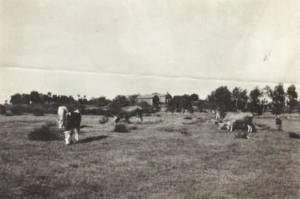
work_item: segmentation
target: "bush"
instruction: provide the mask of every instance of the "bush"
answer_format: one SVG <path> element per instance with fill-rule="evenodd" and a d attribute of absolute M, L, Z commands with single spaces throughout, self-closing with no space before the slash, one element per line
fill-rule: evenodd
<path fill-rule="evenodd" d="M 178 131 L 183 135 L 191 135 L 191 134 L 188 130 L 187 128 L 182 128 Z"/>
<path fill-rule="evenodd" d="M 134 126 L 130 126 L 129 125 L 128 130 L 132 131 L 130 130 L 137 130 L 139 128 L 137 126 L 133 125 Z"/>
<path fill-rule="evenodd" d="M 109 120 L 110 119 L 106 116 L 102 116 L 99 121 L 100 124 L 104 124 L 108 122 Z"/>
<path fill-rule="evenodd" d="M 60 136 L 60 131 L 56 131 L 52 129 L 51 128 L 48 124 L 44 125 L 43 125 L 39 128 L 37 128 L 28 135 L 28 139 L 31 140 L 48 141 L 58 140 L 62 140 L 62 136 Z"/>
<path fill-rule="evenodd" d="M 300 139 L 300 134 L 295 133 L 293 132 L 289 132 L 289 137 L 291 138 Z"/>
<path fill-rule="evenodd" d="M 14 115 L 10 112 L 6 112 L 5 115 L 6 116 L 12 116 Z"/>
<path fill-rule="evenodd" d="M 4 105 L 0 105 L 0 114 L 5 114 L 6 112 L 6 107 Z"/>
<path fill-rule="evenodd" d="M 22 115 L 24 112 L 24 110 L 22 106 L 18 105 L 17 106 L 13 106 L 11 109 L 11 113 L 14 115 Z"/>
<path fill-rule="evenodd" d="M 33 115 L 36 116 L 44 116 L 45 110 L 44 109 L 40 107 L 37 107 L 33 109 Z"/>
<path fill-rule="evenodd" d="M 114 132 L 126 133 L 130 131 L 128 129 L 127 126 L 124 124 L 116 124 L 114 130 Z"/>

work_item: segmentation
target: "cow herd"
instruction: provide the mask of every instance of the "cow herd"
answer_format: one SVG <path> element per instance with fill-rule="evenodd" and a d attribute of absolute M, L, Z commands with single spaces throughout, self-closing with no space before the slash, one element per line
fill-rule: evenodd
<path fill-rule="evenodd" d="M 222 118 L 220 112 L 216 111 L 215 115 L 216 123 L 219 125 L 218 130 L 226 129 L 231 132 L 236 129 L 241 129 L 247 131 L 247 139 L 249 133 L 251 133 L 255 130 L 253 122 L 253 114 L 249 112 L 227 112 L 224 118 Z M 59 129 L 64 128 L 65 142 L 66 146 L 73 143 L 73 137 L 75 142 L 79 140 L 79 136 L 81 120 L 81 115 L 79 110 L 69 112 L 66 106 L 59 106 L 58 109 L 58 119 L 57 121 Z M 143 111 L 142 107 L 138 106 L 126 106 L 128 107 L 123 107 L 118 115 L 114 117 L 114 124 L 118 123 L 122 119 L 129 123 L 129 118 L 135 116 L 139 118 L 142 123 L 143 121 Z"/>

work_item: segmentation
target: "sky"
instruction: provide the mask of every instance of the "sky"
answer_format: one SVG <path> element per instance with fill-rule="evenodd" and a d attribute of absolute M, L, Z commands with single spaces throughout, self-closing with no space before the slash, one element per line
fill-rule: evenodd
<path fill-rule="evenodd" d="M 236 86 L 250 90 L 256 86 L 263 87 L 267 85 L 273 87 L 280 82 L 284 82 L 285 88 L 291 84 L 295 84 L 299 93 L 300 82 L 300 0 L 247 0 L 241 1 L 219 0 L 99 0 L 62 0 L 58 1 L 46 0 L 28 0 L 24 1 L 14 0 L 0 0 L 0 104 L 16 93 L 29 93 L 34 90 L 44 93 L 50 92 L 54 94 L 73 95 L 85 95 L 89 98 L 104 96 L 111 98 L 119 94 L 147 94 L 155 92 L 175 94 L 197 93 L 202 99 L 219 86 L 226 85 L 232 90 Z"/>

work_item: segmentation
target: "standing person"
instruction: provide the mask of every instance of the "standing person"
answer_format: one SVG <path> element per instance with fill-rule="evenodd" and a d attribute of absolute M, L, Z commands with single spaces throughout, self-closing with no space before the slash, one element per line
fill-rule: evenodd
<path fill-rule="evenodd" d="M 282 130 L 282 121 L 277 114 L 275 121 L 276 126 L 277 130 Z"/>

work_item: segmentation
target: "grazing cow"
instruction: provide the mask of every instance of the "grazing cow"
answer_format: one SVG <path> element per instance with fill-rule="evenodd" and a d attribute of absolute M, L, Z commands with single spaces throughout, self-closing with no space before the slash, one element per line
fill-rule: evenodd
<path fill-rule="evenodd" d="M 70 144 L 72 143 L 72 136 L 74 135 L 75 140 L 77 141 L 79 140 L 79 136 L 78 136 L 80 129 L 81 118 L 81 114 L 80 114 L 79 110 L 75 110 L 77 111 L 69 112 L 66 114 L 65 123 L 65 133 L 64 131 L 65 137 L 65 144 L 69 145 Z"/>
<path fill-rule="evenodd" d="M 58 121 L 57 119 L 59 129 L 63 128 L 65 123 L 65 117 L 68 111 L 67 107 L 63 106 L 59 106 L 58 109 Z"/>
<path fill-rule="evenodd" d="M 223 119 L 222 122 L 219 123 L 219 129 L 226 128 L 230 131 L 232 132 L 234 127 L 243 129 L 246 127 L 247 127 L 247 131 L 248 133 L 253 132 L 253 126 L 254 128 L 253 121 L 253 114 L 249 112 L 228 112 Z"/>
<path fill-rule="evenodd" d="M 118 115 L 119 116 L 116 116 L 114 120 L 116 124 L 117 123 L 119 122 L 121 118 L 124 118 L 127 123 L 129 123 L 129 118 L 133 116 L 136 116 L 140 118 L 141 122 L 143 122 L 143 117 L 142 119 L 143 111 L 142 107 L 138 106 L 126 106 L 128 107 L 123 107 Z"/>

